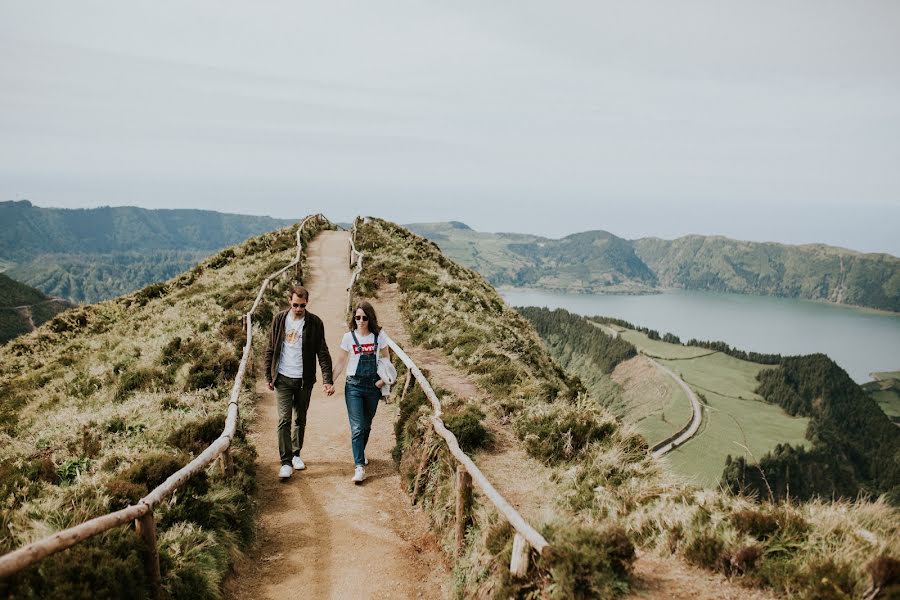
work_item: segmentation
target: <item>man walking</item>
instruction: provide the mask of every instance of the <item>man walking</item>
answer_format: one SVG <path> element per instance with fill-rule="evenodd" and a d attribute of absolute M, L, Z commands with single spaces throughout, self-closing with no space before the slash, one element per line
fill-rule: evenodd
<path fill-rule="evenodd" d="M 316 381 L 315 359 L 317 355 L 323 376 L 325 393 L 330 397 L 334 393 L 331 358 L 325 338 L 323 322 L 319 317 L 307 311 L 308 292 L 305 288 L 297 286 L 290 290 L 290 308 L 276 314 L 273 318 L 265 358 L 266 376 L 269 389 L 275 391 L 278 419 L 278 443 L 281 463 L 279 478 L 288 479 L 294 470 L 304 470 L 305 465 L 300 455 L 303 445 L 307 414 L 312 390 Z M 291 427 L 292 411 L 294 419 L 293 432 Z"/>

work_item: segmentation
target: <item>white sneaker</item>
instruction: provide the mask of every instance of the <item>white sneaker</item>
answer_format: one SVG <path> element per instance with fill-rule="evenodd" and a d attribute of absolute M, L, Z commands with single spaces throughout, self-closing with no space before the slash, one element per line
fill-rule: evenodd
<path fill-rule="evenodd" d="M 363 466 L 356 466 L 354 475 L 351 481 L 356 484 L 360 484 L 366 479 L 365 470 Z"/>
<path fill-rule="evenodd" d="M 281 465 L 279 472 L 279 477 L 282 479 L 286 479 L 291 477 L 293 470 L 291 465 Z"/>
<path fill-rule="evenodd" d="M 369 461 L 367 457 L 365 460 L 364 458 L 364 462 L 365 466 L 368 466 L 369 465 Z"/>
<path fill-rule="evenodd" d="M 306 466 L 303 460 L 298 456 L 294 456 L 292 459 L 292 465 L 294 470 L 305 470 Z"/>

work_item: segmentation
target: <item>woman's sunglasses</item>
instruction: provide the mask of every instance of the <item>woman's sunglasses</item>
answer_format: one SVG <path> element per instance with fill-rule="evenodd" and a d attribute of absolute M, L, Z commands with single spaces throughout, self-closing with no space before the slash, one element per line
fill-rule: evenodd
<path fill-rule="evenodd" d="M 356 315 L 355 318 L 356 321 L 368 321 L 368 316 L 364 315 Z"/>

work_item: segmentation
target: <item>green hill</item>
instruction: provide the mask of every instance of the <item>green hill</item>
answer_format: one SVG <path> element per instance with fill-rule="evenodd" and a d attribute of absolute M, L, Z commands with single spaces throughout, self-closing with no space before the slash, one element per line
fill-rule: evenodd
<path fill-rule="evenodd" d="M 900 312 L 900 259 L 886 254 L 865 254 L 846 249 L 817 244 L 798 246 L 738 241 L 716 236 L 687 236 L 670 241 L 644 237 L 633 242 L 636 253 L 656 274 L 662 286 L 690 289 L 705 289 L 752 294 L 800 298 L 863 306 Z"/>
<path fill-rule="evenodd" d="M 556 240 L 532 235 L 477 232 L 460 223 L 409 224 L 411 230 L 436 242 L 447 255 L 478 271 L 494 285 L 509 285 L 565 291 L 596 293 L 649 293 L 668 288 L 697 289 L 820 300 L 900 312 L 900 258 L 885 254 L 865 254 L 846 249 L 816 244 L 799 246 L 739 241 L 717 236 L 688 236 L 669 241 L 656 238 L 626 240 L 604 231 L 587 231 Z"/>
<path fill-rule="evenodd" d="M 44 292 L 78 302 L 95 302 L 133 291 L 151 283 L 167 279 L 189 268 L 204 257 L 253 236 L 291 224 L 294 220 L 288 220 L 196 210 L 150 210 L 133 207 L 106 207 L 91 209 L 61 209 L 36 207 L 27 201 L 0 202 L 0 262 L 11 276 Z"/>
<path fill-rule="evenodd" d="M 12 279 L 0 272 L 0 345 L 17 336 L 31 331 L 61 312 L 71 307 L 71 304 L 65 301 L 49 297 L 37 290 Z"/>
<path fill-rule="evenodd" d="M 509 285 L 582 292 L 639 293 L 653 292 L 657 278 L 635 253 L 629 242 L 605 231 L 593 231 L 575 234 L 557 240 L 526 234 L 504 233 L 479 233 L 460 222 L 446 223 L 424 223 L 407 225 L 410 230 L 436 242 L 448 256 L 481 273 L 495 286 Z"/>

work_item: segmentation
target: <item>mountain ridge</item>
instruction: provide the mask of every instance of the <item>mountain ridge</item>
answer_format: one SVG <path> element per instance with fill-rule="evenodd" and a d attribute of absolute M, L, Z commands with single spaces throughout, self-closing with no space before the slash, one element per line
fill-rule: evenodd
<path fill-rule="evenodd" d="M 96 302 L 114 297 L 172 277 L 194 265 L 210 254 L 254 236 L 291 224 L 292 220 L 192 209 L 147 209 L 136 207 L 105 207 L 85 209 L 40 208 L 27 200 L 0 202 L 0 266 L 14 278 L 48 294 L 62 297 L 75 302 Z"/>
<path fill-rule="evenodd" d="M 478 271 L 493 284 L 582 293 L 657 293 L 669 287 L 798 298 L 900 312 L 900 259 L 886 253 L 868 253 L 817 243 L 794 245 L 736 240 L 722 236 L 687 235 L 671 240 L 653 237 L 629 240 L 603 230 L 585 231 L 554 239 L 529 234 L 485 233 L 437 222 L 406 225 L 413 231 L 439 244 L 449 256 Z"/>

